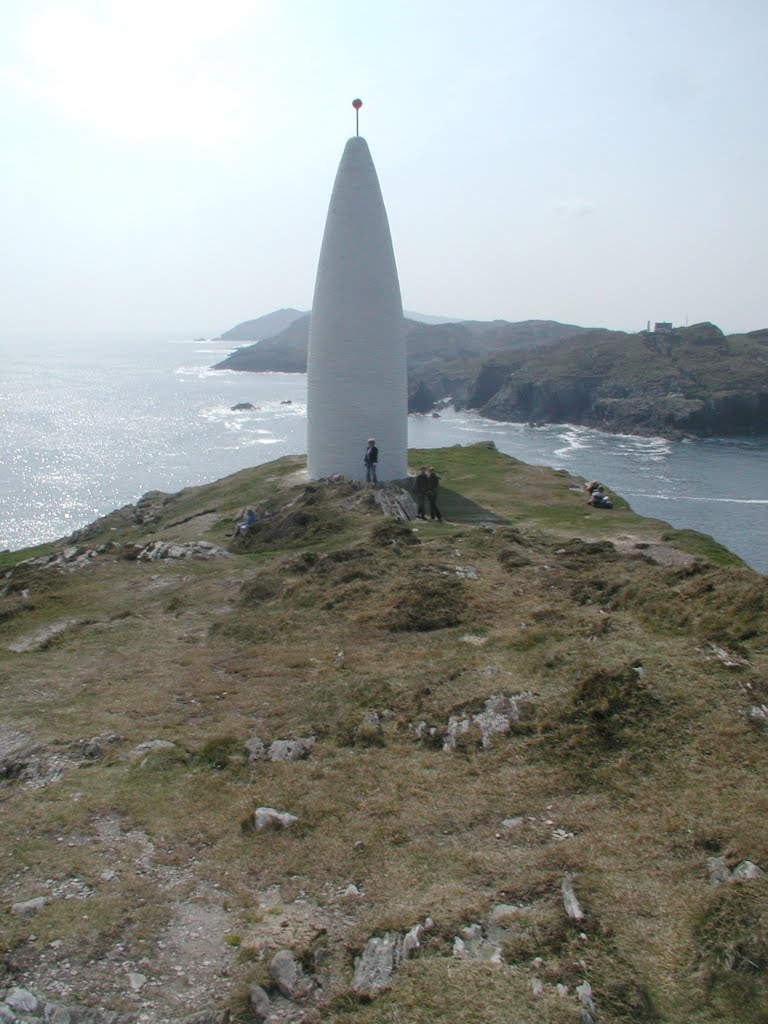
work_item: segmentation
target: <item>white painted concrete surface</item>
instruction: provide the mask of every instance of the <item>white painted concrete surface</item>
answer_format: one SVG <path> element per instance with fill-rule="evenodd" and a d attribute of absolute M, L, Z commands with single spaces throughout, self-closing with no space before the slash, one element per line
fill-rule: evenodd
<path fill-rule="evenodd" d="M 378 480 L 400 479 L 407 475 L 407 379 L 405 340 L 401 298 L 389 226 L 376 172 L 365 139 L 356 136 L 348 140 L 338 169 L 330 202 L 318 266 L 310 327 L 308 361 L 308 475 L 315 479 L 337 474 L 365 480 L 363 458 L 368 438 L 375 437 L 379 451 Z"/>

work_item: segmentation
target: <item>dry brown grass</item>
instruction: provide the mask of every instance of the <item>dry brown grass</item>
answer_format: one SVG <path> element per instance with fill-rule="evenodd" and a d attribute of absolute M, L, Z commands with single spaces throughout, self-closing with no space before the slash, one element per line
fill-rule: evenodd
<path fill-rule="evenodd" d="M 583 498 L 570 478 L 527 467 L 486 450 L 447 450 L 449 485 L 467 495 L 470 522 L 419 526 L 417 534 L 382 522 L 358 488 L 304 486 L 294 459 L 181 494 L 146 531 L 125 513 L 100 525 L 103 536 L 134 544 L 146 537 L 222 539 L 242 505 L 271 502 L 273 531 L 237 547 L 234 560 L 142 565 L 109 551 L 87 569 L 64 577 L 43 568 L 21 571 L 32 607 L 20 610 L 12 587 L 0 631 L 3 646 L 63 617 L 83 623 L 38 652 L 3 656 L 0 672 L 6 729 L 42 749 L 43 760 L 68 754 L 60 779 L 38 788 L 18 776 L 0 786 L 6 828 L 0 882 L 6 905 L 82 881 L 92 892 L 84 899 L 56 898 L 33 920 L 6 916 L 3 942 L 17 979 L 55 987 L 77 963 L 81 997 L 120 1009 L 136 1006 L 116 973 L 98 970 L 93 961 L 138 963 L 149 952 L 153 1015 L 176 1015 L 193 1004 L 175 996 L 158 944 L 177 934 L 179 902 L 218 908 L 250 950 L 282 941 L 306 952 L 306 913 L 315 913 L 336 964 L 320 1019 L 417 1022 L 509 1020 L 578 1020 L 575 984 L 590 979 L 602 1021 L 719 1021 L 722 1011 L 708 1006 L 712 978 L 690 964 L 715 964 L 728 889 L 714 895 L 707 881 L 705 858 L 716 851 L 768 867 L 764 783 L 766 740 L 746 716 L 768 667 L 763 581 L 745 570 L 703 566 L 686 573 L 618 553 L 592 519 L 585 537 Z M 436 924 L 426 952 L 401 971 L 392 992 L 367 1006 L 349 998 L 347 967 L 370 935 L 409 927 L 428 915 Z M 450 715 L 479 710 L 491 694 L 533 691 L 535 716 L 485 751 L 471 742 L 452 755 L 415 738 L 411 726 L 422 720 L 440 731 Z M 507 944 L 504 966 L 451 961 L 451 937 L 499 901 L 531 903 L 531 924 Z M 187 952 L 213 1000 L 237 999 L 262 968 L 222 938 L 214 966 L 205 968 L 191 937 Z M 294 763 L 244 762 L 241 745 L 252 735 L 265 739 L 316 735 L 312 757 Z M 257 834 L 240 826 L 260 804 L 297 813 L 299 823 L 286 833 Z M 729 976 L 730 1020 L 758 1021 L 746 972 Z M 565 918 L 558 886 L 569 872 L 587 915 L 583 931 Z M 732 643 L 744 667 L 729 668 L 711 650 L 713 636 Z M 178 746 L 137 760 L 128 755 L 138 742 L 167 739 Z M 77 754 L 77 741 L 101 736 L 105 756 L 88 762 Z M 657 527 L 618 510 L 633 535 L 659 536 Z M 516 526 L 482 523 L 487 507 Z M 339 896 L 353 881 L 364 895 L 350 902 Z M 520 814 L 525 824 L 508 832 L 500 822 Z M 535 975 L 546 981 L 542 997 L 530 993 Z M 544 514 L 537 522 L 531 493 L 540 497 Z"/>

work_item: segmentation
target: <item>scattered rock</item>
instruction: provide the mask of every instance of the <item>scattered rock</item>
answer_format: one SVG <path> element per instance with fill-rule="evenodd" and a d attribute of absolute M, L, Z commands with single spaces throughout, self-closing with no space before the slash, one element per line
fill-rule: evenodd
<path fill-rule="evenodd" d="M 297 816 L 268 807 L 258 807 L 254 813 L 254 826 L 257 831 L 268 829 L 290 828 L 299 820 Z"/>
<path fill-rule="evenodd" d="M 96 760 L 102 758 L 104 754 L 101 744 L 95 739 L 90 739 L 92 740 L 83 741 L 80 746 L 80 752 L 83 757 L 90 760 Z"/>
<path fill-rule="evenodd" d="M 42 1011 L 41 1003 L 33 993 L 24 988 L 14 987 L 5 995 L 5 1003 L 10 1009 L 16 1013 L 37 1014 Z"/>
<path fill-rule="evenodd" d="M 417 517 L 417 507 L 413 498 L 408 492 L 394 484 L 387 483 L 376 489 L 374 497 L 377 505 L 381 510 L 383 514 L 404 522 L 414 521 Z"/>
<path fill-rule="evenodd" d="M 501 827 L 508 831 L 514 831 L 521 828 L 525 825 L 525 818 L 521 816 L 514 816 L 516 817 L 502 819 Z"/>
<path fill-rule="evenodd" d="M 128 980 L 131 990 L 138 993 L 147 983 L 147 979 L 145 975 L 137 972 L 129 972 L 128 976 Z"/>
<path fill-rule="evenodd" d="M 590 1014 L 596 1014 L 597 1011 L 593 996 L 591 985 L 586 980 L 576 987 L 576 993 L 586 1011 Z"/>
<path fill-rule="evenodd" d="M 206 559 L 234 557 L 230 552 L 207 541 L 200 541 L 188 543 L 177 543 L 161 541 L 154 541 L 139 551 L 136 560 L 143 562 L 152 562 L 160 560 Z"/>
<path fill-rule="evenodd" d="M 314 987 L 311 979 L 306 975 L 292 950 L 284 949 L 275 954 L 270 963 L 269 972 L 282 995 L 294 1001 L 301 1001 L 307 999 Z"/>
<path fill-rule="evenodd" d="M 707 865 L 709 872 L 709 883 L 714 886 L 719 885 L 730 880 L 731 876 L 731 872 L 727 865 L 726 858 L 721 856 L 713 856 L 707 858 Z"/>
<path fill-rule="evenodd" d="M 484 936 L 482 925 L 475 923 L 461 929 L 461 933 L 454 938 L 452 954 L 454 958 L 468 960 L 476 960 L 485 962 L 498 963 L 503 962 L 501 950 L 498 944 L 489 940 Z"/>
<path fill-rule="evenodd" d="M 759 866 L 748 860 L 741 861 L 732 871 L 728 866 L 726 858 L 722 856 L 714 857 L 708 857 L 706 862 L 709 873 L 709 883 L 714 886 L 726 883 L 754 880 L 763 876 L 764 872 Z"/>
<path fill-rule="evenodd" d="M 257 761 L 265 759 L 266 755 L 266 746 L 259 736 L 254 736 L 245 741 L 244 745 L 249 754 L 249 761 Z"/>
<path fill-rule="evenodd" d="M 381 937 L 373 937 L 369 939 L 361 956 L 356 959 L 351 987 L 353 992 L 359 996 L 372 996 L 384 990 L 390 986 L 393 974 L 402 957 L 403 936 L 398 932 L 389 932 Z"/>
<path fill-rule="evenodd" d="M 271 1005 L 269 997 L 266 991 L 257 984 L 251 983 L 249 990 L 249 1002 L 256 1021 L 260 1022 L 264 1022 L 268 1020 L 271 1009 Z"/>
<path fill-rule="evenodd" d="M 749 663 L 747 660 L 737 655 L 714 643 L 707 643 L 706 650 L 726 667 L 734 669 L 739 669 L 747 667 Z"/>
<path fill-rule="evenodd" d="M 563 841 L 569 839 L 574 838 L 574 833 L 558 827 L 553 829 L 552 834 L 553 840 L 558 841 Z"/>
<path fill-rule="evenodd" d="M 584 919 L 585 915 L 576 897 L 573 887 L 572 875 L 566 875 L 561 885 L 561 890 L 565 909 L 568 916 L 571 920 L 578 922 Z"/>
<path fill-rule="evenodd" d="M 452 751 L 456 749 L 459 738 L 468 733 L 474 727 L 478 730 L 483 749 L 489 749 L 495 737 L 508 734 L 513 724 L 528 716 L 532 709 L 533 699 L 532 692 L 528 691 L 515 695 L 493 695 L 486 700 L 484 710 L 477 714 L 466 716 L 450 716 L 443 742 L 443 750 Z"/>
<path fill-rule="evenodd" d="M 170 741 L 159 739 L 144 741 L 130 751 L 129 756 L 132 760 L 139 760 L 146 757 L 146 755 L 162 751 L 174 751 L 179 749 L 176 744 Z"/>
<path fill-rule="evenodd" d="M 23 917 L 30 917 L 36 915 L 47 903 L 46 897 L 40 896 L 25 901 L 14 903 L 11 908 L 11 912 L 16 916 Z"/>
<path fill-rule="evenodd" d="M 316 742 L 315 736 L 306 737 L 288 740 L 275 740 L 268 749 L 268 759 L 273 762 L 296 761 L 309 756 Z"/>
<path fill-rule="evenodd" d="M 403 938 L 402 953 L 404 959 L 408 958 L 415 952 L 422 947 L 422 939 L 424 935 L 434 927 L 434 922 L 428 916 L 423 923 L 417 924 L 407 932 Z"/>
<path fill-rule="evenodd" d="M 762 869 L 749 860 L 745 860 L 736 866 L 731 874 L 730 881 L 743 881 L 756 879 L 762 877 L 764 873 Z"/>

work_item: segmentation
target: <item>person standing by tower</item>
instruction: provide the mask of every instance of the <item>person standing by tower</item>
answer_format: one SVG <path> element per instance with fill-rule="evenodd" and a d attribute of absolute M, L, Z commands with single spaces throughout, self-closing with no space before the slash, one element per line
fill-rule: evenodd
<path fill-rule="evenodd" d="M 439 486 L 439 478 L 436 473 L 434 467 L 430 467 L 428 477 L 426 494 L 430 509 L 430 519 L 442 522 L 442 516 L 437 505 L 437 494 Z"/>
<path fill-rule="evenodd" d="M 426 519 L 425 510 L 425 505 L 429 484 L 428 470 L 426 466 L 422 466 L 414 481 L 414 491 L 417 503 L 417 518 L 424 520 Z"/>
<path fill-rule="evenodd" d="M 378 450 L 374 438 L 369 438 L 364 457 L 364 462 L 366 469 L 366 482 L 377 484 L 377 479 L 376 469 L 378 461 Z"/>

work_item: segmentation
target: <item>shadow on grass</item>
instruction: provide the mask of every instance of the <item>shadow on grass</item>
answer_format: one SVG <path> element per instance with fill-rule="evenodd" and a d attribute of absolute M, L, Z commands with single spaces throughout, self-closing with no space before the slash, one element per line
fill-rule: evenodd
<path fill-rule="evenodd" d="M 454 522 L 461 523 L 487 525 L 506 525 L 511 521 L 502 517 L 459 493 L 448 488 L 441 487 L 438 493 L 438 504 L 441 512 L 446 519 Z"/>

